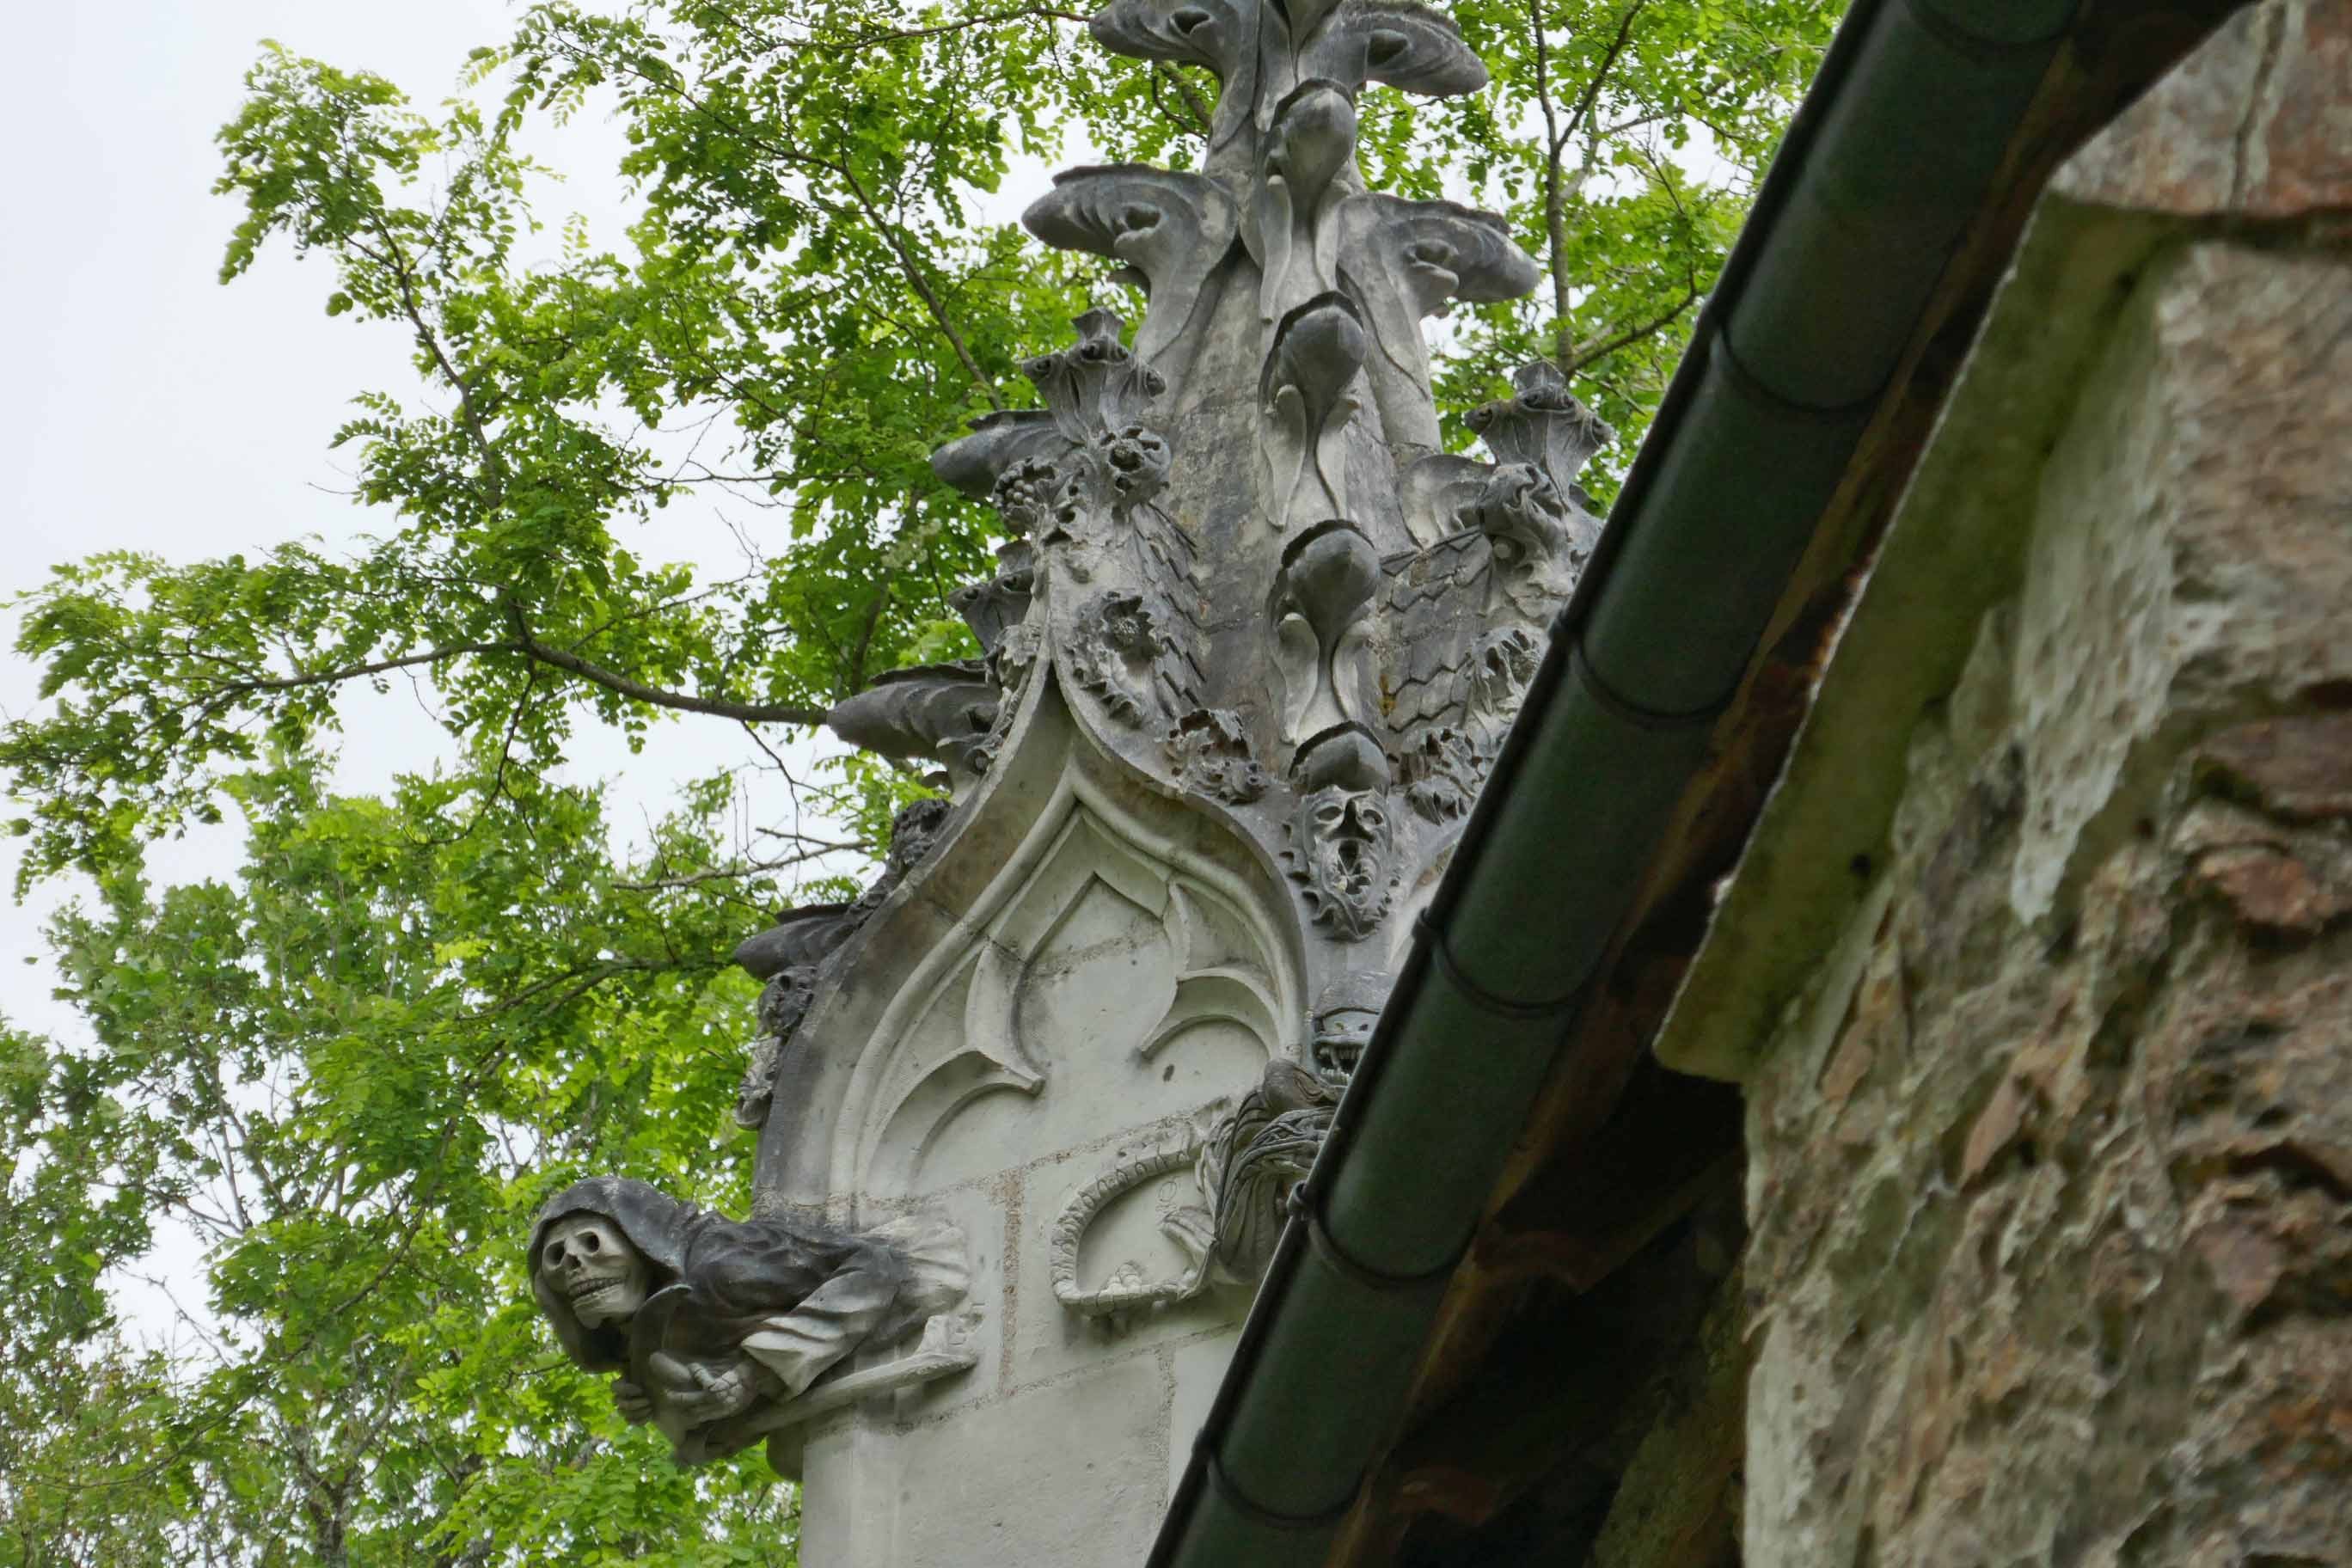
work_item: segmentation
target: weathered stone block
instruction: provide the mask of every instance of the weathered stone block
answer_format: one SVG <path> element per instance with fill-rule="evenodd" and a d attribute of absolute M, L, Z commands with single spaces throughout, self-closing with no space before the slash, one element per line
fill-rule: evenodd
<path fill-rule="evenodd" d="M 2072 397 L 2035 405 L 2044 458 L 2021 512 L 1996 525 L 1928 453 L 1936 516 L 2013 555 L 2016 589 L 1924 660 L 1959 675 L 1881 746 L 1902 749 L 1907 772 L 1877 879 L 1773 1039 L 1751 1087 L 1749 1307 L 1759 1350 L 1750 1392 L 1745 1561 L 1752 1565 L 2352 1563 L 2352 264 L 2318 223 L 2253 237 L 2244 222 L 2285 223 L 2346 205 L 2352 5 L 2316 1 L 2250 9 L 2068 168 L 2060 196 L 2149 216 L 2129 293 L 2104 321 Z M 1981 353 L 2015 353 L 2021 324 L 2000 314 L 2042 305 L 2028 293 L 1998 306 Z M 2055 224 L 2042 243 L 2108 244 L 2116 231 Z M 2045 251 L 2021 276 L 2061 277 L 2070 258 Z M 1958 413 L 1938 439 L 1976 440 Z"/>
<path fill-rule="evenodd" d="M 1165 1502 L 1169 1391 L 1159 1359 L 1146 1356 L 1092 1370 L 1076 1379 L 1014 1394 L 909 1429 L 859 1429 L 854 1421 L 811 1438 L 801 1555 L 811 1564 L 1017 1563 L 1038 1568 L 1081 1568 L 1144 1559 Z"/>

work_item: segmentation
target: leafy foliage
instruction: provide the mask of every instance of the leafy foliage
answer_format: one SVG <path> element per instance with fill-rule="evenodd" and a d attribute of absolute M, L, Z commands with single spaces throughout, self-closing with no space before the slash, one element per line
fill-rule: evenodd
<path fill-rule="evenodd" d="M 43 667 L 45 706 L 0 731 L 31 880 L 73 872 L 94 889 L 53 933 L 87 1041 L 0 1032 L 0 1272 L 14 1314 L 0 1368 L 0 1564 L 116 1562 L 417 1563 L 790 1562 L 793 1500 L 750 1462 L 682 1477 L 534 1329 L 516 1254 L 537 1199 L 581 1171 L 618 1168 L 740 1206 L 747 1146 L 727 1119 L 751 989 L 724 962 L 735 940 L 874 847 L 917 780 L 847 757 L 810 789 L 769 745 L 890 667 L 969 649 L 945 595 L 985 571 L 990 518 L 932 479 L 928 454 L 974 416 L 1026 400 L 1019 358 L 1064 341 L 1069 315 L 1125 285 L 982 214 L 1018 160 L 1059 160 L 1078 132 L 1103 156 L 1192 163 L 1218 86 L 1197 70 L 1107 58 L 1072 10 L 1006 0 L 625 0 L 613 10 L 545 0 L 470 62 L 466 94 L 428 115 L 388 82 L 270 47 L 222 142 L 221 191 L 242 204 L 223 279 L 281 244 L 331 268 L 325 310 L 408 343 L 423 391 L 362 393 L 339 435 L 373 529 L 347 548 L 300 539 L 194 563 L 116 552 L 64 566 L 24 602 L 19 649 Z M 1451 9 L 1496 76 L 1487 94 L 1434 104 L 1377 89 L 1366 100 L 1366 173 L 1386 187 L 1496 205 L 1547 264 L 1542 293 L 1457 320 L 1438 392 L 1452 425 L 1534 353 L 1558 357 L 1631 451 L 1837 10 L 1832 0 L 1461 0 Z M 611 726 L 637 746 L 679 718 L 741 725 L 755 800 L 789 795 L 834 826 L 745 833 L 733 776 L 690 787 L 624 865 L 602 787 L 561 783 L 583 726 Z M 617 250 L 536 216 L 550 178 L 522 146 L 584 112 L 617 116 L 640 215 Z M 335 730 L 394 678 L 419 681 L 448 731 L 453 757 L 370 798 L 328 792 Z M 123 1342 L 105 1288 L 163 1236 L 204 1242 L 202 1277 L 171 1282 L 195 1338 L 171 1352 Z M 701 576 L 625 542 L 667 512 L 718 498 L 765 519 L 739 574 Z M 143 869 L 150 840 L 232 816 L 246 834 L 246 869 L 233 881 L 161 887 Z"/>

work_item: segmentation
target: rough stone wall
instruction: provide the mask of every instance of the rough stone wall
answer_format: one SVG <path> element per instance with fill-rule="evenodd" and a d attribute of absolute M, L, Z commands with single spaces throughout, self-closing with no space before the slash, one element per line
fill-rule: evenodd
<path fill-rule="evenodd" d="M 1787 1021 L 1750 1092 L 1750 1384 L 1745 1553 L 1754 1568 L 1864 1564 L 2352 1564 L 2352 5 L 2260 6 L 2192 64 L 2191 121 L 2137 125 L 2108 149 L 2118 158 L 2172 158 L 2216 220 L 2157 252 L 2046 458 L 2019 595 L 1986 616 L 1961 681 L 1910 737 L 1910 783 L 1872 895 Z"/>

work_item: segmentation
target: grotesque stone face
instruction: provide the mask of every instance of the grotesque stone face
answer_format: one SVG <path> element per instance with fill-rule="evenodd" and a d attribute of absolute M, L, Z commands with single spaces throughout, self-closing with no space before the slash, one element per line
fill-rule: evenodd
<path fill-rule="evenodd" d="M 1394 833 L 1385 793 L 1375 789 L 1348 787 L 1335 783 L 1302 796 L 1290 824 L 1292 875 L 1306 884 L 1317 918 L 1350 941 L 1371 931 L 1387 909 L 1391 891 Z"/>
<path fill-rule="evenodd" d="M 626 1322 L 646 1300 L 650 1282 L 650 1264 L 611 1221 L 593 1214 L 566 1215 L 549 1226 L 533 1266 L 557 1296 L 566 1300 L 577 1320 L 590 1328 Z"/>

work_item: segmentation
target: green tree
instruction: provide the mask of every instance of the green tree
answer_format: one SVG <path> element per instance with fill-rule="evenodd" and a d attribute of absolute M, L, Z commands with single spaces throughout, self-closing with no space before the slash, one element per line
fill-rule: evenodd
<path fill-rule="evenodd" d="M 928 454 L 978 414 L 1026 401 L 1020 357 L 1065 340 L 1067 317 L 1124 286 L 976 212 L 1018 159 L 1058 160 L 1079 132 L 1105 156 L 1191 162 L 1218 89 L 1203 73 L 1105 57 L 1072 10 L 994 0 L 645 0 L 599 11 L 557 0 L 524 10 L 509 40 L 472 57 L 458 98 L 428 115 L 386 81 L 269 47 L 222 141 L 222 189 L 243 204 L 223 278 L 282 243 L 327 265 L 326 310 L 408 342 L 425 394 L 362 393 L 341 433 L 372 530 L 347 549 L 300 540 L 214 562 L 109 553 L 64 567 L 22 604 L 21 650 L 42 664 L 46 705 L 0 733 L 30 881 L 71 873 L 90 889 L 53 931 L 84 1041 L 0 1034 L 0 1273 L 14 1315 L 0 1369 L 0 1564 L 101 1562 L 433 1563 L 790 1562 L 793 1500 L 751 1461 L 680 1476 L 554 1352 L 527 1310 L 517 1246 L 538 1199 L 585 1169 L 623 1169 L 740 1205 L 748 1149 L 727 1118 L 751 993 L 725 955 L 781 905 L 836 887 L 919 782 L 853 756 L 798 774 L 777 746 L 883 669 L 968 649 L 945 595 L 985 572 L 991 519 L 931 479 Z M 1643 0 L 1465 0 L 1452 8 L 1496 82 L 1467 100 L 1367 96 L 1367 172 L 1396 190 L 1468 196 L 1504 210 L 1548 268 L 1539 296 L 1457 321 L 1439 391 L 1451 428 L 1524 357 L 1553 355 L 1632 448 L 1683 345 L 1759 171 L 1834 22 L 1834 4 Z M 563 775 L 583 726 L 611 726 L 642 747 L 663 722 L 739 725 L 747 767 L 691 786 L 623 858 L 605 789 Z M 587 112 L 618 116 L 642 215 L 615 249 L 570 222 L 534 240 L 547 187 L 523 141 Z M 430 692 L 451 738 L 443 763 L 362 798 L 326 788 L 339 726 L 397 676 Z M 204 1277 L 181 1283 L 192 1340 L 171 1353 L 121 1342 L 101 1279 L 170 1226 L 203 1239 Z M 648 558 L 625 542 L 634 525 L 713 494 L 758 510 L 761 559 L 716 580 Z M 148 843 L 230 816 L 245 833 L 245 869 L 230 881 L 165 887 L 144 869 Z M 767 833 L 739 828 L 743 801 L 807 808 Z"/>

